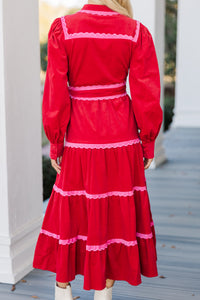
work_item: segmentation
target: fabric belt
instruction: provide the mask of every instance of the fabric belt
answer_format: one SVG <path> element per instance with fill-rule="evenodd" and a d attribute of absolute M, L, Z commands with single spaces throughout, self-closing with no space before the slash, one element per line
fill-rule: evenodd
<path fill-rule="evenodd" d="M 70 97 L 75 99 L 86 100 L 110 99 L 127 95 L 126 90 L 126 82 L 122 82 L 120 83 L 108 84 L 102 85 L 98 85 L 78 86 L 68 86 Z"/>

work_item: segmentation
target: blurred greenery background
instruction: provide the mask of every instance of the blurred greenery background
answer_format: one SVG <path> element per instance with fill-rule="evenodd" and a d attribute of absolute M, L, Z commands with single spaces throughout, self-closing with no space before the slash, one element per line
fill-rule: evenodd
<path fill-rule="evenodd" d="M 178 6 L 177 1 L 167 0 L 166 3 L 166 7 L 165 30 L 165 72 L 164 83 L 165 87 L 164 94 L 164 131 L 168 130 L 171 123 L 172 122 L 174 105 L 175 95 L 175 91 L 176 69 L 176 48 L 177 26 L 177 10 Z"/>

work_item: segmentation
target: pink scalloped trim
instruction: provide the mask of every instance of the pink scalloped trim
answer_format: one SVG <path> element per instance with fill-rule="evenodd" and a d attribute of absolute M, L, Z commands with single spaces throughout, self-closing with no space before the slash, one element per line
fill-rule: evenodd
<path fill-rule="evenodd" d="M 68 34 L 68 35 L 67 39 L 82 38 L 89 38 L 112 39 L 125 39 L 133 41 L 134 40 L 133 37 L 126 34 L 120 34 L 112 33 L 114 34 L 107 33 L 103 33 L 85 32 L 80 32 L 76 33 Z"/>
<path fill-rule="evenodd" d="M 136 21 L 136 30 L 134 38 L 133 36 L 133 41 L 136 42 L 137 42 L 139 36 L 140 26 L 140 22 L 138 21 Z"/>
<path fill-rule="evenodd" d="M 56 192 L 63 196 L 79 196 L 83 195 L 90 199 L 97 199 L 104 198 L 110 196 L 117 196 L 124 197 L 133 196 L 135 190 L 136 191 L 141 191 L 141 192 L 146 190 L 146 186 L 134 186 L 132 190 L 130 191 L 125 192 L 119 191 L 112 191 L 104 193 L 98 194 L 90 194 L 88 193 L 84 190 L 65 191 L 59 188 L 58 188 L 54 183 L 53 188 L 55 191 Z"/>
<path fill-rule="evenodd" d="M 69 142 L 66 140 L 65 141 L 64 146 L 67 147 L 77 148 L 96 149 L 117 148 L 118 147 L 128 146 L 134 144 L 140 143 L 140 139 L 138 138 L 135 139 L 127 141 L 119 142 L 110 143 L 98 144 L 91 144 L 87 143 L 85 144 L 81 143 L 77 143 Z"/>
<path fill-rule="evenodd" d="M 134 37 L 126 34 L 120 34 L 112 33 L 114 34 L 108 33 L 103 33 L 85 32 L 81 32 L 69 34 L 67 34 L 67 39 L 84 38 L 91 38 L 108 39 L 124 39 L 129 40 L 135 42 L 137 41 L 137 34 L 139 34 L 136 30 L 136 33 Z"/>
<path fill-rule="evenodd" d="M 42 230 L 41 228 L 40 233 L 42 233 L 50 237 L 52 237 L 59 240 L 59 244 L 66 245 L 66 244 L 70 244 L 76 242 L 78 239 L 85 240 L 83 241 L 87 240 L 87 236 L 82 235 L 78 235 L 75 237 L 69 239 L 65 239 L 65 240 L 60 239 L 60 235 L 58 235 L 43 229 Z"/>
<path fill-rule="evenodd" d="M 52 237 L 56 239 L 60 239 L 60 235 L 55 234 L 43 229 L 42 230 L 41 228 L 40 233 L 42 233 L 48 236 Z"/>
<path fill-rule="evenodd" d="M 119 15 L 119 13 L 117 12 L 111 12 L 101 11 L 89 10 L 85 10 L 81 9 L 83 10 L 78 11 L 82 13 L 87 13 L 97 15 L 101 15 L 105 16 L 110 15 L 108 16 L 113 15 Z"/>
<path fill-rule="evenodd" d="M 87 236 L 79 235 L 76 236 L 76 237 L 69 239 L 61 240 L 60 238 L 59 243 L 59 244 L 63 245 L 67 245 L 75 242 L 78 240 L 82 240 L 85 241 L 87 240 Z"/>
<path fill-rule="evenodd" d="M 64 34 L 65 39 L 69 38 L 68 37 L 68 30 L 66 24 L 64 15 L 63 17 L 62 15 L 61 20 L 62 26 Z"/>
<path fill-rule="evenodd" d="M 81 32 L 69 34 L 68 31 L 66 24 L 65 18 L 63 15 L 61 18 L 62 27 L 64 32 L 64 35 L 65 39 L 82 38 L 97 38 L 116 39 L 125 39 L 130 40 L 134 42 L 137 42 L 139 34 L 140 26 L 140 22 L 138 21 L 136 21 L 136 31 L 134 37 L 130 36 L 126 34 L 120 34 L 112 33 L 114 34 L 108 33 L 103 33 L 85 32 Z"/>
<path fill-rule="evenodd" d="M 124 244 L 126 246 L 133 246 L 137 245 L 137 240 L 131 241 L 127 241 L 123 239 L 111 239 L 109 240 L 105 243 L 101 245 L 86 245 L 86 250 L 89 251 L 100 251 L 106 249 L 108 246 L 109 245 L 113 243 L 117 243 Z"/>
<path fill-rule="evenodd" d="M 126 85 L 126 82 L 122 82 L 120 83 L 110 84 L 100 85 L 96 85 L 80 86 L 71 86 L 67 87 L 71 90 L 76 91 L 90 90 L 103 89 L 116 88 Z"/>
<path fill-rule="evenodd" d="M 110 96 L 89 97 L 79 97 L 73 96 L 70 92 L 69 94 L 71 98 L 76 100 L 91 101 L 106 100 L 114 99 L 126 96 L 129 94 L 126 93 L 118 94 Z"/>
<path fill-rule="evenodd" d="M 135 186 L 134 189 L 136 191 L 145 191 L 146 190 L 146 186 L 141 186 L 143 187 L 139 186 Z"/>
<path fill-rule="evenodd" d="M 133 246 L 137 245 L 137 240 L 129 241 L 123 239 L 117 238 L 116 238 L 108 240 L 106 243 L 99 245 L 86 245 L 86 250 L 89 251 L 100 251 L 106 249 L 108 246 L 109 245 L 113 243 L 118 243 L 123 244 L 126 246 Z M 60 245 L 69 245 L 76 242 L 78 240 L 88 241 L 87 240 L 87 236 L 83 235 L 78 235 L 72 238 L 68 239 L 60 239 L 60 235 L 58 235 L 43 229 L 39 232 L 55 239 L 58 239 Z M 141 238 L 148 239 L 149 239 L 153 237 L 152 233 L 150 234 L 142 234 L 137 232 L 136 235 L 137 236 Z"/>
<path fill-rule="evenodd" d="M 136 233 L 136 236 L 140 238 L 147 239 L 149 239 L 153 237 L 153 234 L 152 233 L 148 234 Z"/>

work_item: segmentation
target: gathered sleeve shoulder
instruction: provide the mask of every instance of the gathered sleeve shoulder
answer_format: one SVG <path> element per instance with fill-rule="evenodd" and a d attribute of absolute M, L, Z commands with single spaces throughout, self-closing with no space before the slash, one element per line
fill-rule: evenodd
<path fill-rule="evenodd" d="M 129 71 L 129 83 L 133 110 L 139 131 L 140 138 L 142 142 L 143 156 L 146 158 L 154 158 L 154 150 L 155 140 L 160 130 L 163 118 L 163 113 L 160 104 L 160 78 L 159 69 L 156 52 L 152 36 L 148 29 L 141 23 L 140 23 L 137 42 L 132 44 L 132 52 Z"/>
<path fill-rule="evenodd" d="M 70 118 L 71 106 L 67 82 L 68 82 L 68 62 L 67 53 L 65 47 L 64 33 L 62 26 L 61 18 L 56 18 L 52 23 L 50 29 L 48 33 L 48 41 L 47 52 L 48 58 L 46 76 L 45 80 L 43 97 L 42 106 L 42 118 L 44 130 L 47 137 L 50 142 L 50 158 L 55 159 L 63 154 L 64 146 L 64 138 Z"/>

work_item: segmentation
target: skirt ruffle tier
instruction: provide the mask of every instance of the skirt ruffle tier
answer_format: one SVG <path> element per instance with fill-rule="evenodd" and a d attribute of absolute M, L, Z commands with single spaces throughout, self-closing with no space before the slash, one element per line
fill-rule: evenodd
<path fill-rule="evenodd" d="M 156 239 L 144 171 L 142 147 L 140 143 L 132 143 L 132 144 L 120 147 L 114 147 L 103 149 L 89 149 L 69 147 L 65 146 L 61 166 L 61 173 L 57 175 L 48 204 L 36 246 L 33 263 L 34 268 L 52 271 L 56 273 L 56 280 L 60 282 L 68 282 L 73 280 L 78 273 L 84 276 L 83 289 L 88 290 L 93 289 L 100 290 L 105 287 L 106 278 L 126 281 L 132 285 L 140 285 L 141 281 L 141 274 L 148 277 L 154 277 L 158 275 L 157 268 Z"/>

